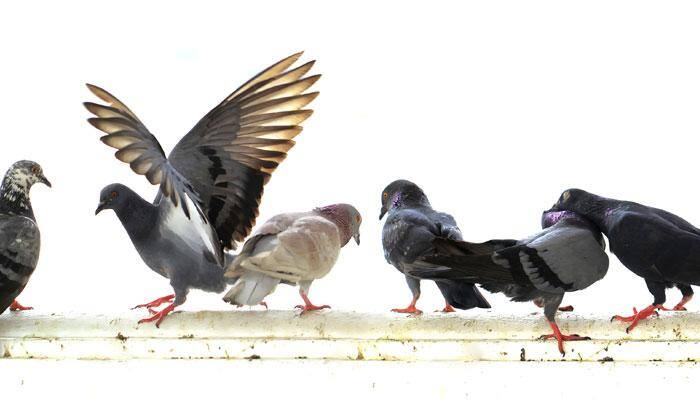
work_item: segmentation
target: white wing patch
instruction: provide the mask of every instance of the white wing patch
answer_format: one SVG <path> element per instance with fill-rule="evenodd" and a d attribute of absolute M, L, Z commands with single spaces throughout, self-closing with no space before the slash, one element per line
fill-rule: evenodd
<path fill-rule="evenodd" d="M 164 206 L 165 226 L 174 233 L 185 241 L 191 247 L 193 251 L 198 252 L 205 250 L 221 265 L 223 265 L 223 253 L 211 224 L 207 220 L 203 213 L 196 211 L 190 212 L 191 218 L 188 219 L 179 207 L 175 207 L 170 198 L 163 198 L 161 201 L 167 202 Z M 185 193 L 185 199 L 190 210 L 196 210 L 199 208 Z"/>

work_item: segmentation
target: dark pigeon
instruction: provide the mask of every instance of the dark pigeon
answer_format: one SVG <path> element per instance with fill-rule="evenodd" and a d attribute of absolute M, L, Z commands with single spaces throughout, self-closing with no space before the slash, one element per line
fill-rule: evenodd
<path fill-rule="evenodd" d="M 286 58 L 266 69 L 241 86 L 207 114 L 178 143 L 167 158 L 158 141 L 129 108 L 105 90 L 92 85 L 87 87 L 108 105 L 85 103 L 86 108 L 97 117 L 88 120 L 92 125 L 106 133 L 101 139 L 107 145 L 118 149 L 115 155 L 118 159 L 129 164 L 137 174 L 144 175 L 153 185 L 159 185 L 159 191 L 153 203 L 146 201 L 124 185 L 112 184 L 102 190 L 96 214 L 105 209 L 113 209 L 122 223 L 143 260 L 150 268 L 170 281 L 175 293 L 138 306 L 147 308 L 154 315 L 138 322 L 156 322 L 156 326 L 177 306 L 182 304 L 191 288 L 220 293 L 225 289 L 225 250 L 232 249 L 249 234 L 255 222 L 264 186 L 294 143 L 293 138 L 302 131 L 300 124 L 313 112 L 305 108 L 319 93 L 303 93 L 319 79 L 320 75 L 305 77 L 315 61 L 290 69 L 302 54 L 298 53 Z M 165 303 L 171 303 L 157 313 L 151 309 Z"/>
<path fill-rule="evenodd" d="M 609 261 L 605 251 L 605 244 L 601 232 L 590 222 L 573 212 L 544 212 L 542 220 L 543 230 L 523 240 L 495 240 L 479 244 L 443 239 L 435 240 L 435 250 L 419 257 L 412 270 L 406 273 L 420 278 L 464 280 L 479 283 L 490 292 L 501 292 L 516 302 L 533 301 L 543 305 L 545 315 L 554 333 L 541 338 L 556 338 L 560 352 L 564 355 L 563 341 L 590 339 L 575 334 L 563 335 L 556 324 L 555 315 L 565 293 L 584 289 L 603 278 L 607 272 Z"/>
<path fill-rule="evenodd" d="M 40 232 L 33 211 L 29 196 L 31 187 L 36 183 L 42 183 L 50 187 L 50 183 L 44 175 L 41 167 L 33 161 L 18 161 L 12 165 L 6 173 L 0 188 L 0 314 L 8 308 L 15 311 L 32 309 L 21 305 L 16 300 L 17 296 L 22 292 L 35 269 L 38 261 L 40 248 Z"/>
<path fill-rule="evenodd" d="M 692 298 L 693 292 L 691 285 L 700 285 L 700 230 L 681 218 L 669 212 L 632 202 L 605 198 L 579 189 L 571 189 L 563 192 L 552 210 L 569 210 L 584 216 L 595 224 L 608 238 L 611 250 L 627 268 L 645 280 L 648 289 L 654 298 L 652 304 L 638 312 L 635 308 L 632 316 L 626 317 L 616 316 L 612 319 L 631 323 L 626 330 L 631 330 L 642 320 L 656 313 L 657 310 L 667 310 L 664 306 L 666 299 L 664 289 L 675 286 L 682 292 L 683 300 L 671 310 L 680 311 L 685 310 L 685 304 Z"/>
<path fill-rule="evenodd" d="M 415 184 L 406 180 L 397 180 L 388 185 L 383 191 L 380 221 L 386 213 L 388 216 L 383 228 L 382 237 L 385 259 L 398 270 L 403 273 L 413 297 L 409 307 L 392 309 L 393 312 L 419 314 L 423 311 L 416 308 L 416 303 L 420 296 L 420 280 L 406 273 L 419 256 L 434 249 L 433 242 L 434 238 L 462 239 L 462 235 L 452 215 L 436 211 L 432 208 L 424 192 Z M 435 281 L 446 302 L 443 312 L 453 312 L 455 307 L 460 309 L 483 308 L 490 308 L 489 304 L 473 283 L 439 279 Z"/>

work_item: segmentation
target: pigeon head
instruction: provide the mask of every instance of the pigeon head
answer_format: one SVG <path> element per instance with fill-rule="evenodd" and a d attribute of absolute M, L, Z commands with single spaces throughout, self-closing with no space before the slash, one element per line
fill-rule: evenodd
<path fill-rule="evenodd" d="M 407 180 L 396 180 L 388 185 L 382 192 L 381 203 L 382 204 L 379 219 L 381 220 L 386 213 L 394 209 L 398 209 L 402 207 L 421 206 L 430 206 L 428 199 L 422 189 L 414 183 Z"/>
<path fill-rule="evenodd" d="M 360 244 L 360 231 L 359 231 L 362 220 L 362 218 L 358 210 L 350 204 L 335 204 L 317 208 L 314 211 L 335 223 L 338 227 L 341 234 L 342 247 L 353 237 L 358 245 Z"/>
<path fill-rule="evenodd" d="M 7 171 L 2 186 L 15 191 L 27 193 L 35 183 L 42 183 L 50 187 L 52 185 L 44 175 L 41 166 L 36 162 L 27 160 L 23 160 L 14 163 Z"/>
<path fill-rule="evenodd" d="M 99 203 L 95 211 L 95 215 L 106 209 L 111 209 L 117 211 L 125 208 L 128 203 L 130 198 L 134 195 L 133 191 L 125 185 L 115 183 L 104 187 L 101 192 Z"/>
<path fill-rule="evenodd" d="M 558 200 L 549 211 L 571 211 L 590 218 L 598 217 L 604 210 L 604 202 L 606 199 L 580 189 L 568 189 L 561 194 Z"/>

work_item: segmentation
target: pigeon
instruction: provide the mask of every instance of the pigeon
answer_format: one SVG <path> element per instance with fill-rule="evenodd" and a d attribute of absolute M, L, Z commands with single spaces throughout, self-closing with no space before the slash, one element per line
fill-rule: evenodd
<path fill-rule="evenodd" d="M 555 321 L 555 315 L 565 293 L 584 289 L 602 279 L 607 273 L 609 262 L 605 249 L 605 242 L 599 229 L 591 222 L 572 212 L 544 212 L 542 219 L 542 231 L 522 240 L 494 240 L 478 244 L 443 238 L 436 238 L 432 249 L 419 258 L 406 273 L 419 278 L 464 280 L 481 284 L 483 288 L 493 293 L 502 293 L 516 302 L 532 301 L 543 305 L 545 317 L 554 333 L 543 335 L 542 339 L 557 339 L 559 352 L 565 356 L 563 341 L 590 340 L 577 334 L 563 335 Z"/>
<path fill-rule="evenodd" d="M 19 311 L 32 309 L 18 303 L 16 299 L 25 287 L 37 264 L 40 250 L 40 232 L 33 211 L 29 196 L 31 187 L 36 183 L 42 183 L 50 187 L 50 183 L 43 173 L 41 166 L 35 162 L 23 160 L 13 164 L 5 174 L 0 191 L 0 315 L 9 307 L 13 311 Z"/>
<path fill-rule="evenodd" d="M 341 248 L 345 246 L 352 237 L 359 246 L 360 240 L 359 228 L 362 220 L 359 212 L 350 204 L 335 204 L 304 212 L 280 214 L 270 219 L 258 229 L 254 235 L 247 240 L 241 251 L 227 269 L 225 277 L 237 280 L 223 300 L 237 306 L 261 304 L 266 296 L 273 292 L 280 282 L 299 286 L 299 293 L 305 304 L 296 306 L 302 313 L 331 307 L 327 305 L 316 306 L 308 298 L 309 289 L 312 282 L 327 275 L 338 259 Z"/>
<path fill-rule="evenodd" d="M 105 90 L 88 84 L 89 91 L 108 104 L 83 103 L 95 117 L 87 120 L 96 128 L 106 133 L 101 139 L 106 145 L 117 149 L 115 157 L 128 164 L 135 173 L 145 176 L 151 184 L 160 186 L 153 203 L 145 200 L 129 188 L 120 184 L 107 185 L 101 192 L 96 214 L 106 209 L 113 209 L 143 261 L 154 271 L 169 280 L 175 293 L 135 307 L 148 309 L 153 315 L 138 322 L 155 322 L 157 327 L 170 312 L 185 301 L 190 288 L 219 293 L 225 289 L 224 269 L 231 256 L 227 251 L 234 249 L 250 232 L 257 216 L 264 185 L 295 143 L 292 139 L 302 131 L 300 124 L 313 112 L 303 108 L 317 97 L 318 92 L 303 93 L 319 79 L 321 75 L 305 76 L 315 62 L 311 61 L 295 68 L 289 69 L 302 55 L 297 53 L 278 62 L 259 73 L 236 90 L 210 111 L 182 138 L 167 157 L 156 138 L 127 106 Z M 169 304 L 159 311 L 153 309 L 163 304 Z"/>
<path fill-rule="evenodd" d="M 413 297 L 408 307 L 391 309 L 395 312 L 400 313 L 421 314 L 423 312 L 415 307 L 420 295 L 420 279 L 406 273 L 419 256 L 433 249 L 432 241 L 436 238 L 462 239 L 462 235 L 452 215 L 436 211 L 432 208 L 423 190 L 415 184 L 406 180 L 395 180 L 382 191 L 380 220 L 388 214 L 382 233 L 382 242 L 386 261 L 404 274 L 407 283 Z M 455 307 L 460 309 L 483 308 L 490 308 L 489 304 L 473 283 L 445 280 L 435 280 L 445 300 L 444 312 L 454 312 Z"/>
<path fill-rule="evenodd" d="M 606 198 L 578 189 L 569 189 L 562 193 L 552 210 L 559 211 L 563 210 L 572 211 L 584 216 L 595 224 L 608 238 L 611 252 L 631 271 L 644 279 L 648 289 L 653 297 L 653 303 L 639 311 L 634 307 L 632 315 L 626 317 L 615 315 L 612 320 L 630 323 L 626 329 L 629 333 L 640 322 L 661 310 L 666 311 L 684 311 L 686 303 L 691 300 L 693 293 L 691 285 L 700 285 L 700 230 L 685 220 L 669 212 L 637 203 Z M 672 310 L 665 309 L 665 288 L 677 286 L 684 297 Z"/>

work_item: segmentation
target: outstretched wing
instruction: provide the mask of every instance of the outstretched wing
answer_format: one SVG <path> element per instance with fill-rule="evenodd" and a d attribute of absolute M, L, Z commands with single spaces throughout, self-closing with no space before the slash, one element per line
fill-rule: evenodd
<path fill-rule="evenodd" d="M 319 92 L 303 93 L 319 79 L 320 75 L 304 77 L 313 65 L 312 61 L 293 69 L 289 69 L 302 54 L 298 53 L 282 60 L 261 72 L 236 90 L 198 122 L 192 130 L 178 143 L 169 156 L 169 161 L 191 184 L 201 198 L 203 210 L 216 231 L 222 247 L 233 248 L 249 234 L 255 222 L 264 186 L 294 143 L 293 138 L 302 131 L 300 124 L 313 113 L 303 108 L 317 96 Z"/>
<path fill-rule="evenodd" d="M 89 90 L 108 105 L 87 102 L 83 104 L 95 117 L 89 118 L 88 122 L 98 129 L 107 134 L 101 137 L 102 142 L 116 149 L 115 157 L 121 161 L 129 164 L 132 170 L 140 175 L 144 175 L 153 185 L 160 185 L 160 190 L 171 199 L 175 206 L 182 204 L 183 210 L 189 219 L 189 208 L 185 196 L 189 196 L 195 203 L 200 202 L 200 198 L 191 185 L 168 161 L 162 148 L 158 141 L 128 107 L 114 96 L 105 90 L 90 84 L 86 84 Z"/>

